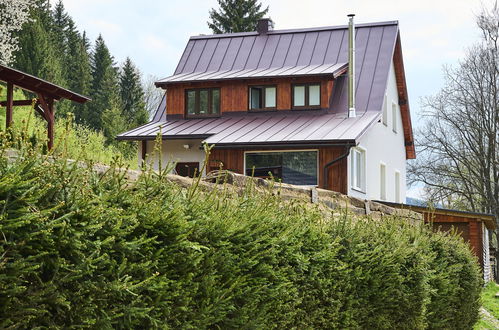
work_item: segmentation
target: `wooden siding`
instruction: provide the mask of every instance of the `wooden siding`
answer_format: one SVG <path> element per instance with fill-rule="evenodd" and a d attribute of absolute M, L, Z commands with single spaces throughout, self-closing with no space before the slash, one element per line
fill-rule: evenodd
<path fill-rule="evenodd" d="M 431 222 L 434 230 L 447 232 L 452 229 L 456 230 L 461 235 L 465 241 L 469 243 L 471 249 L 477 258 L 482 268 L 484 264 L 483 255 L 483 230 L 482 226 L 484 226 L 483 222 L 471 216 L 460 216 L 447 214 L 443 214 L 427 212 L 423 212 L 425 218 L 425 222 Z"/>
<path fill-rule="evenodd" d="M 244 174 L 244 152 L 251 149 L 218 149 L 214 148 L 211 152 L 209 160 L 208 171 L 220 169 L 220 167 L 233 171 L 237 173 Z M 329 168 L 328 172 L 328 182 L 326 188 L 335 191 L 347 194 L 347 159 L 345 158 L 340 161 Z M 312 149 L 319 150 L 319 165 L 318 169 L 319 183 L 319 187 L 324 187 L 323 169 L 326 164 L 337 158 L 345 153 L 345 148 L 341 147 L 320 147 L 318 148 L 310 148 Z M 263 149 L 257 149 L 268 151 L 275 150 L 275 148 L 265 148 Z M 278 150 L 294 150 L 291 148 L 278 148 Z"/>
<path fill-rule="evenodd" d="M 214 82 L 207 82 L 183 84 L 169 86 L 167 90 L 167 105 L 166 110 L 168 115 L 185 115 L 185 89 L 196 88 L 220 88 L 221 92 L 221 113 L 248 111 L 249 105 L 248 97 L 249 91 L 249 86 L 260 85 L 277 85 L 277 90 L 276 92 L 277 110 L 291 110 L 291 86 L 296 83 L 317 82 L 321 82 L 321 108 L 329 108 L 333 87 L 333 81 L 325 78 L 317 77 L 302 77 L 304 78 L 284 79 L 247 80 Z"/>

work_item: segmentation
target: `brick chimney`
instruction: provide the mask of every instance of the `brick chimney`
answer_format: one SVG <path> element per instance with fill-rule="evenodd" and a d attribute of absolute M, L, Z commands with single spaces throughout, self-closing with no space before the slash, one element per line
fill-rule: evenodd
<path fill-rule="evenodd" d="M 264 35 L 266 34 L 273 29 L 273 23 L 271 19 L 269 18 L 262 18 L 257 21 L 257 31 L 259 35 Z"/>

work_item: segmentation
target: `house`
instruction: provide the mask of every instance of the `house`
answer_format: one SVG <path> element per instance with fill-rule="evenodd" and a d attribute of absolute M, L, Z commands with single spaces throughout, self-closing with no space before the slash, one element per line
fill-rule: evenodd
<path fill-rule="evenodd" d="M 406 186 L 406 159 L 415 158 L 415 154 L 398 22 L 394 21 L 354 25 L 351 14 L 349 25 L 289 30 L 272 30 L 269 19 L 259 20 L 256 32 L 193 36 L 189 40 L 173 75 L 156 82 L 156 86 L 165 89 L 165 97 L 151 122 L 119 135 L 117 139 L 139 141 L 139 154 L 142 159 L 153 152 L 156 136 L 161 135 L 162 162 L 176 162 L 175 171 L 181 175 L 191 176 L 202 170 L 205 157 L 202 144 L 214 145 L 204 172 L 222 168 L 245 174 L 266 177 L 272 176 L 287 183 L 325 188 L 360 198 L 400 202 L 405 200 Z"/>

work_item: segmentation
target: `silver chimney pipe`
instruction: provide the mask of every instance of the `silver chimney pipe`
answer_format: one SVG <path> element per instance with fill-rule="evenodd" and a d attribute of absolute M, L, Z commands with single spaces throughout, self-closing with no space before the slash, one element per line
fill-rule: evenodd
<path fill-rule="evenodd" d="M 352 118 L 356 117 L 355 100 L 355 31 L 354 18 L 355 14 L 350 14 L 346 16 L 350 17 L 349 18 L 349 49 L 348 58 L 349 58 L 348 71 L 348 117 Z"/>

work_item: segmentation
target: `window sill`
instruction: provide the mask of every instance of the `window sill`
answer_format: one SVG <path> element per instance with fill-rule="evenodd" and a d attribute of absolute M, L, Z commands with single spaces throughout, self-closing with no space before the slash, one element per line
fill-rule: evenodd
<path fill-rule="evenodd" d="M 258 109 L 249 109 L 248 112 L 273 112 L 277 111 L 277 108 L 262 108 Z"/>
<path fill-rule="evenodd" d="M 294 111 L 309 110 L 318 110 L 323 109 L 319 106 L 314 106 L 310 107 L 292 107 L 293 112 Z"/>
<path fill-rule="evenodd" d="M 363 194 L 367 194 L 365 193 L 367 192 L 359 188 L 353 187 L 351 187 L 351 189 L 357 192 L 359 192 Z"/>
<path fill-rule="evenodd" d="M 216 115 L 186 115 L 185 118 L 188 119 L 195 119 L 212 118 L 219 118 L 222 116 L 218 114 Z"/>

